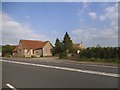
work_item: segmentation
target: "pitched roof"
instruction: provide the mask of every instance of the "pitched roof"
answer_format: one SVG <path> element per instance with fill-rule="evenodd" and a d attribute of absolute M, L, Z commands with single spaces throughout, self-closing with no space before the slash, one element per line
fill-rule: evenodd
<path fill-rule="evenodd" d="M 46 44 L 48 41 L 44 42 L 43 41 L 31 40 L 20 40 L 20 44 L 21 43 L 23 48 L 30 49 L 34 49 L 43 48 Z"/>
<path fill-rule="evenodd" d="M 13 52 L 17 51 L 18 50 L 18 46 L 16 46 L 13 50 Z"/>

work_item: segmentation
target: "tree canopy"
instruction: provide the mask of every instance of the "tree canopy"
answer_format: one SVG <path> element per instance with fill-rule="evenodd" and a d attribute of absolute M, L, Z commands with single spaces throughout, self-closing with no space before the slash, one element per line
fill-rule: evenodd
<path fill-rule="evenodd" d="M 53 54 L 59 54 L 59 56 L 66 56 L 67 53 L 71 52 L 73 47 L 73 43 L 71 39 L 71 38 L 67 32 L 66 32 L 64 36 L 63 41 L 60 41 L 57 37 L 55 44 L 55 46 L 53 50 Z"/>
<path fill-rule="evenodd" d="M 3 46 L 2 47 L 2 55 L 3 57 L 6 56 L 12 55 L 12 52 L 15 47 L 16 46 L 5 45 Z"/>
<path fill-rule="evenodd" d="M 55 54 L 58 54 L 63 52 L 64 51 L 63 47 L 63 43 L 61 42 L 60 41 L 57 37 L 55 44 L 55 49 L 54 47 L 55 51 Z"/>
<path fill-rule="evenodd" d="M 69 50 L 71 52 L 73 47 L 73 43 L 71 39 L 71 38 L 67 32 L 66 32 L 64 36 L 63 42 L 64 48 L 65 50 Z"/>

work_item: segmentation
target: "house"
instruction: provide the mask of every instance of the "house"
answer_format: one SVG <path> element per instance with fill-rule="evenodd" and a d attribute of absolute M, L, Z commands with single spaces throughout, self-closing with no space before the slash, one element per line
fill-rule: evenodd
<path fill-rule="evenodd" d="M 42 42 L 44 41 L 30 40 L 20 40 L 18 46 L 15 47 L 13 51 L 13 56 L 19 56 L 26 57 L 30 57 L 34 56 L 35 57 L 39 57 L 44 56 L 42 57 L 47 56 L 52 56 L 52 52 L 51 51 L 53 48 L 52 44 L 48 41 Z"/>
<path fill-rule="evenodd" d="M 79 54 L 80 53 L 83 48 L 84 50 L 84 46 L 82 42 L 81 43 L 75 44 L 73 44 L 73 47 L 78 51 L 75 53 Z"/>
<path fill-rule="evenodd" d="M 73 43 L 73 47 L 78 50 L 83 49 L 84 49 L 83 43 L 81 42 L 82 43 L 74 44 Z"/>

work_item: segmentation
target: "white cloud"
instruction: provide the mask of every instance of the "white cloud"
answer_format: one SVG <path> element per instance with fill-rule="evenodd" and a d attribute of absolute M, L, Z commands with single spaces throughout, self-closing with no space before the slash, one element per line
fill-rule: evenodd
<path fill-rule="evenodd" d="M 114 4 L 116 5 L 106 7 L 104 10 L 104 14 L 103 12 L 99 17 L 100 20 L 103 21 L 109 19 L 113 21 L 113 20 L 117 21 L 115 20 L 118 19 L 118 4 Z"/>
<path fill-rule="evenodd" d="M 5 13 L 3 13 L 2 16 L 2 40 L 3 42 L 1 43 L 6 44 L 17 44 L 20 39 L 32 39 L 43 40 L 47 40 L 47 37 L 46 36 L 42 34 L 40 35 L 41 34 L 36 34 L 28 25 L 20 23 L 16 21 L 7 14 Z"/>
<path fill-rule="evenodd" d="M 82 23 L 84 23 L 84 15 L 88 13 L 85 13 L 89 11 L 89 4 L 90 6 L 91 2 L 82 2 L 81 1 L 80 8 L 78 8 L 77 16 L 79 17 L 79 21 Z"/>
<path fill-rule="evenodd" d="M 89 8 L 90 2 L 81 2 L 80 6 L 81 5 L 83 6 L 80 8 L 78 8 L 78 12 L 77 15 L 80 16 L 84 13 L 89 10 Z"/>
<path fill-rule="evenodd" d="M 117 41 L 118 35 L 117 34 L 117 30 L 115 31 L 111 28 L 106 28 L 103 30 L 102 30 L 95 28 L 79 28 L 75 30 L 74 30 L 71 32 L 72 36 L 73 38 L 74 36 L 73 41 L 77 42 L 81 42 L 81 41 L 85 43 L 86 46 L 94 46 L 98 44 L 101 44 L 103 46 L 116 46 L 117 45 Z"/>
<path fill-rule="evenodd" d="M 77 29 L 72 31 L 71 34 L 72 32 L 72 37 L 75 37 L 72 39 L 76 42 L 80 42 L 82 41 L 86 43 L 86 46 L 94 46 L 98 44 L 102 44 L 102 46 L 117 46 L 118 44 L 118 5 L 116 4 L 112 6 L 107 6 L 104 10 L 105 13 L 102 13 L 99 17 L 95 14 L 97 13 L 91 12 L 89 14 L 92 18 L 96 18 L 98 17 L 100 21 L 104 21 L 109 20 L 109 24 L 108 22 L 109 25 L 105 27 L 101 27 L 101 29 L 96 27 L 91 27 L 87 26 L 89 27 L 79 28 Z M 104 25 L 104 22 L 103 23 Z"/>
<path fill-rule="evenodd" d="M 102 22 L 103 21 L 107 18 L 104 16 L 99 16 L 99 18 Z"/>
<path fill-rule="evenodd" d="M 98 18 L 97 17 L 96 13 L 94 12 L 89 12 L 88 15 L 94 19 Z"/>

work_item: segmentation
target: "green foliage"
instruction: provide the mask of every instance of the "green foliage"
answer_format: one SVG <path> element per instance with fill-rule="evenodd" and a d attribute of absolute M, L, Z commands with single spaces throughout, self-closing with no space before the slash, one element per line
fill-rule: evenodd
<path fill-rule="evenodd" d="M 120 60 L 118 59 L 107 59 L 101 58 L 103 59 L 97 58 L 80 58 L 78 59 L 77 60 L 77 61 L 81 61 L 94 62 L 102 62 L 111 63 L 115 63 L 120 64 Z M 74 60 L 75 60 L 75 59 L 74 58 Z"/>
<path fill-rule="evenodd" d="M 63 52 L 64 50 L 63 43 L 58 40 L 60 39 L 57 38 L 55 43 L 54 54 L 64 53 Z"/>
<path fill-rule="evenodd" d="M 52 54 L 54 57 L 55 53 L 55 48 L 54 46 L 53 49 L 51 49 Z"/>
<path fill-rule="evenodd" d="M 53 54 L 55 54 L 59 55 L 60 60 L 62 58 L 67 58 L 71 59 L 71 58 L 75 60 L 93 61 L 102 62 L 114 62 L 118 63 L 116 62 L 120 63 L 120 47 L 100 47 L 100 44 L 99 44 L 95 47 L 89 47 L 85 49 L 81 49 L 79 54 L 77 54 L 77 50 L 79 49 L 73 48 L 73 43 L 70 36 L 69 36 L 67 32 L 66 32 L 65 36 L 64 34 L 63 42 L 60 42 L 58 38 L 56 40 L 54 49 L 52 50 Z M 71 53 L 72 55 L 71 57 L 67 57 L 67 53 L 68 54 Z"/>
<path fill-rule="evenodd" d="M 2 47 L 0 45 L 0 51 L 2 51 Z"/>
<path fill-rule="evenodd" d="M 6 56 L 8 57 L 9 55 L 9 57 L 12 56 L 12 52 L 15 47 L 16 46 L 5 45 L 3 46 L 2 47 L 2 55 L 3 57 Z"/>
<path fill-rule="evenodd" d="M 118 47 L 117 53 L 119 54 L 117 55 L 120 60 L 120 47 Z"/>
<path fill-rule="evenodd" d="M 7 53 L 6 52 L 5 57 L 11 57 L 13 56 L 9 53 Z"/>
<path fill-rule="evenodd" d="M 66 33 L 64 36 L 64 38 L 62 42 L 59 42 L 61 41 L 57 38 L 56 40 L 54 49 L 52 49 L 52 51 L 53 55 L 57 55 L 55 54 L 59 55 L 60 58 L 66 57 L 67 53 L 71 53 L 73 50 L 73 44 L 71 39 L 67 32 Z"/>
<path fill-rule="evenodd" d="M 59 57 L 60 59 L 65 58 L 67 54 L 65 53 L 67 52 L 62 52 L 64 53 L 59 53 Z"/>
<path fill-rule="evenodd" d="M 118 56 L 118 53 L 119 51 L 117 47 L 103 47 L 105 48 L 99 47 L 95 47 L 97 48 L 93 47 L 91 48 L 87 48 L 80 53 L 80 58 L 92 58 L 99 59 L 97 58 L 102 59 L 120 59 Z"/>
<path fill-rule="evenodd" d="M 67 32 L 66 33 L 64 36 L 63 43 L 65 50 L 69 50 L 67 51 L 71 52 L 73 48 L 73 43 L 70 36 L 69 36 Z"/>

